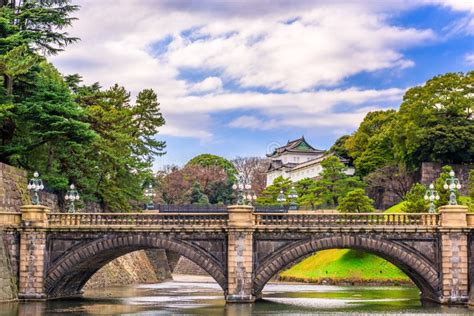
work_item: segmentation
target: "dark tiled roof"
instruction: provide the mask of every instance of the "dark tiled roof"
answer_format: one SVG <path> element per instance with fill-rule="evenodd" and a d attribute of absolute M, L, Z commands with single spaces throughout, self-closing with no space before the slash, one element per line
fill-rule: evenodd
<path fill-rule="evenodd" d="M 274 150 L 271 154 L 267 154 L 267 157 L 275 157 L 280 155 L 286 151 L 288 152 L 307 153 L 322 153 L 325 151 L 323 150 L 317 149 L 313 147 L 309 144 L 308 144 L 303 135 L 303 137 L 295 140 L 290 141 L 284 146 L 279 147 Z"/>

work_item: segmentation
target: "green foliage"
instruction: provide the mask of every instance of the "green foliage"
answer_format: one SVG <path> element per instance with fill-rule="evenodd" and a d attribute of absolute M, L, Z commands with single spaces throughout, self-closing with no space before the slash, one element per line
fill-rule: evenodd
<path fill-rule="evenodd" d="M 209 200 L 207 196 L 201 191 L 201 185 L 196 180 L 191 187 L 190 200 L 191 204 L 205 205 L 209 204 Z"/>
<path fill-rule="evenodd" d="M 435 201 L 435 203 L 437 207 L 449 204 L 449 199 L 450 193 L 449 189 L 444 189 L 444 185 L 446 181 L 450 176 L 449 173 L 453 170 L 451 166 L 443 166 L 440 174 L 438 178 L 434 181 L 435 188 L 439 194 L 440 198 L 439 200 Z M 458 194 L 457 189 L 455 193 L 457 198 L 459 197 L 459 192 Z"/>
<path fill-rule="evenodd" d="M 339 201 L 338 210 L 343 212 L 358 213 L 364 213 L 376 211 L 373 205 L 374 201 L 368 197 L 363 189 L 356 189 L 349 192 L 344 196 L 339 197 Z"/>
<path fill-rule="evenodd" d="M 299 181 L 295 184 L 295 188 L 298 194 L 297 203 L 300 207 L 307 209 L 314 209 L 320 205 L 324 202 L 321 196 L 322 191 L 316 180 L 308 178 L 306 178 Z"/>
<path fill-rule="evenodd" d="M 469 207 L 470 212 L 474 212 L 474 169 L 471 169 L 469 175 L 469 179 L 468 183 L 469 189 L 469 196 L 470 200 Z"/>
<path fill-rule="evenodd" d="M 281 190 L 285 195 L 291 187 L 292 183 L 290 179 L 280 176 L 274 179 L 273 184 L 264 189 L 258 197 L 256 201 L 257 204 L 266 205 L 278 205 L 277 198 Z M 288 204 L 288 201 L 284 204 Z"/>
<path fill-rule="evenodd" d="M 199 165 L 203 167 L 216 166 L 222 167 L 227 173 L 228 177 L 234 181 L 236 176 L 238 172 L 232 163 L 226 159 L 222 157 L 216 155 L 208 154 L 201 154 L 191 159 L 186 165 Z"/>
<path fill-rule="evenodd" d="M 320 194 L 322 203 L 330 207 L 337 207 L 339 198 L 346 195 L 350 191 L 356 188 L 363 188 L 364 186 L 363 182 L 356 176 L 348 176 L 345 174 L 346 166 L 340 162 L 338 158 L 334 156 L 330 156 L 321 162 L 323 170 L 320 175 L 320 180 L 317 181 L 316 189 Z"/>
<path fill-rule="evenodd" d="M 474 92 L 474 72 L 464 73 L 449 73 L 439 76 L 427 81 L 425 85 L 412 88 L 406 92 L 397 117 L 393 133 L 394 149 L 397 158 L 411 168 L 417 168 L 422 162 L 427 161 L 449 163 L 457 163 L 472 162 L 474 158 L 474 122 L 472 118 L 474 107 L 472 96 Z"/>
<path fill-rule="evenodd" d="M 145 90 L 139 93 L 135 105 L 130 104 L 130 94 L 122 87 L 116 85 L 104 91 L 95 86 L 78 88 L 77 100 L 88 113 L 88 121 L 96 133 L 100 136 L 93 144 L 85 154 L 96 170 L 100 170 L 100 175 L 94 187 L 99 196 L 100 202 L 108 209 L 113 211 L 130 210 L 130 201 L 142 198 L 142 185 L 145 180 L 151 178 L 151 172 L 150 168 L 154 157 L 161 155 L 165 144 L 163 142 L 152 139 L 152 135 L 157 133 L 159 127 L 163 125 L 164 121 L 159 111 L 156 93 L 150 90 Z"/>
<path fill-rule="evenodd" d="M 48 1 L 3 1 L 0 5 L 0 134 L 0 161 L 29 170 L 38 170 L 50 190 L 62 194 L 71 182 L 75 183 L 85 201 L 99 201 L 106 209 L 112 211 L 127 211 L 142 198 L 143 183 L 150 178 L 153 159 L 162 154 L 165 144 L 154 137 L 165 122 L 160 112 L 156 93 L 149 89 L 143 90 L 138 95 L 135 104 L 130 104 L 128 92 L 122 87 L 116 86 L 104 91 L 99 85 L 81 86 L 81 77 L 77 74 L 63 78 L 59 72 L 40 55 L 56 54 L 69 44 L 77 40 L 63 31 L 74 19 L 69 15 L 79 8 L 66 0 Z"/>
<path fill-rule="evenodd" d="M 0 43 L 0 52 L 3 54 L 13 48 L 26 44 L 31 51 L 38 51 L 47 54 L 55 54 L 64 49 L 64 47 L 78 40 L 62 30 L 71 25 L 76 18 L 69 16 L 79 8 L 77 5 L 71 5 L 69 0 L 39 1 L 26 0 L 24 1 L 9 0 L 0 5 L 0 33 L 4 39 Z"/>
<path fill-rule="evenodd" d="M 419 183 L 415 183 L 406 195 L 404 199 L 404 203 L 402 207 L 402 212 L 409 213 L 423 213 L 428 211 L 429 207 L 429 202 L 424 199 L 426 191 L 426 187 Z"/>
<path fill-rule="evenodd" d="M 334 153 L 338 156 L 342 158 L 349 159 L 351 159 L 349 152 L 346 145 L 347 140 L 352 136 L 348 135 L 343 135 L 337 139 L 330 149 L 331 150 L 329 151 Z"/>
<path fill-rule="evenodd" d="M 294 184 L 298 197 L 297 202 L 300 207 L 309 208 L 313 209 L 321 205 L 328 207 L 337 207 L 339 197 L 345 196 L 350 191 L 356 188 L 364 188 L 364 183 L 358 177 L 348 176 L 344 173 L 346 169 L 345 165 L 341 163 L 338 157 L 334 156 L 330 156 L 321 162 L 323 169 L 320 175 L 320 179 L 316 180 L 307 178 L 299 181 Z M 284 178 L 281 176 L 276 178 L 272 184 L 263 190 L 257 200 L 257 204 L 268 205 L 278 205 L 277 198 L 281 190 L 286 196 L 292 184 L 290 179 Z M 289 204 L 288 198 L 285 204 Z"/>
<path fill-rule="evenodd" d="M 354 160 L 354 165 L 357 171 L 361 175 L 366 175 L 394 160 L 393 156 L 391 136 L 391 128 L 397 113 L 393 110 L 379 111 L 369 112 L 364 119 L 355 133 L 345 141 L 345 146 L 349 154 Z"/>

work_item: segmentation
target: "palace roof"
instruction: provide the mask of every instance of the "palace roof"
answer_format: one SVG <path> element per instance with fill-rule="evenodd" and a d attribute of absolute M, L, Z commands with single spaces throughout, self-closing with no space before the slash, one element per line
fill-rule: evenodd
<path fill-rule="evenodd" d="M 300 138 L 295 140 L 290 141 L 284 146 L 279 147 L 275 149 L 274 150 L 271 154 L 267 154 L 267 157 L 274 158 L 275 158 L 281 155 L 286 152 L 301 153 L 310 154 L 314 153 L 315 154 L 321 154 L 325 152 L 324 150 L 317 149 L 313 147 L 305 140 L 304 135 Z"/>

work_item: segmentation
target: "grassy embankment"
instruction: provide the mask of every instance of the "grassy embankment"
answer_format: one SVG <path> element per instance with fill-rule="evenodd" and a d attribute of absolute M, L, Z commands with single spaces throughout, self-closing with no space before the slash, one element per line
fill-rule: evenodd
<path fill-rule="evenodd" d="M 387 261 L 375 255 L 355 250 L 343 249 L 331 249 L 321 251 L 297 264 L 280 274 L 280 279 L 286 281 L 294 281 L 316 283 L 343 284 L 348 283 L 405 284 L 412 282 L 400 269 Z M 402 202 L 386 210 L 387 213 L 392 213 L 401 212 Z"/>
<path fill-rule="evenodd" d="M 280 279 L 286 281 L 295 281 L 315 283 L 327 283 L 331 284 L 354 283 L 398 284 L 404 284 L 412 282 L 400 269 L 387 261 L 377 256 L 367 253 L 355 250 L 343 249 L 331 249 L 318 252 L 314 255 L 306 259 L 280 274 Z M 387 209 L 384 213 L 401 213 L 404 201 Z M 470 201 L 468 197 L 460 197 L 459 202 L 465 205 L 469 205 Z"/>

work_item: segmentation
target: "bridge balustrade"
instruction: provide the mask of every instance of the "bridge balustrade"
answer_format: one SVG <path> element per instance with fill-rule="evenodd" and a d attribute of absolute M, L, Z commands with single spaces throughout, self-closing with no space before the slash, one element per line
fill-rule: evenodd
<path fill-rule="evenodd" d="M 435 226 L 439 225 L 439 214 L 421 214 L 417 213 L 409 214 L 364 213 L 349 213 L 327 214 L 286 214 L 278 213 L 255 213 L 255 224 L 258 226 L 293 226 L 302 227 L 325 226 L 414 226 Z"/>
<path fill-rule="evenodd" d="M 213 214 L 211 213 L 174 214 L 170 213 L 163 214 L 159 213 L 73 213 L 50 213 L 48 216 L 49 227 L 68 226 L 227 226 L 228 215 L 220 213 Z"/>

